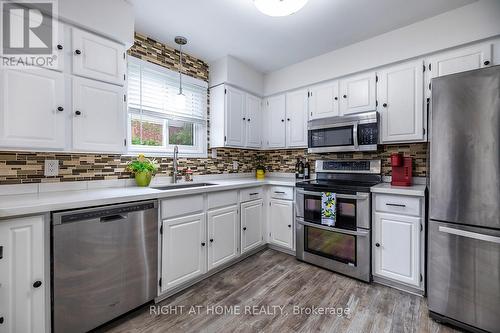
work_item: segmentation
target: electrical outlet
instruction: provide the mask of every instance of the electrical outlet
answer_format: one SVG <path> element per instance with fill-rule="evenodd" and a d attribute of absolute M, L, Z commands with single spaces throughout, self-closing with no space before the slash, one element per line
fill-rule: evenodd
<path fill-rule="evenodd" d="M 238 161 L 233 161 L 233 171 L 237 171 L 238 169 L 239 165 Z"/>
<path fill-rule="evenodd" d="M 45 160 L 44 167 L 44 175 L 47 177 L 54 176 L 58 176 L 59 172 L 59 161 L 57 160 Z"/>

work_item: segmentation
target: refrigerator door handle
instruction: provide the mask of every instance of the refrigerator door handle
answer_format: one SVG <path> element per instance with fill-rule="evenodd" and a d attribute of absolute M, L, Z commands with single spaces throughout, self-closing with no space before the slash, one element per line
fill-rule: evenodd
<path fill-rule="evenodd" d="M 500 237 L 498 237 L 477 233 L 467 231 L 443 226 L 439 226 L 439 231 L 442 232 L 459 236 L 475 239 L 490 242 L 497 244 L 500 244 Z"/>

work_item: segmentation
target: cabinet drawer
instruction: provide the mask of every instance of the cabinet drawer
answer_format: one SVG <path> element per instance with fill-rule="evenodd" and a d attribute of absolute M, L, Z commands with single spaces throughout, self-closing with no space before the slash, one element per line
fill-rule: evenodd
<path fill-rule="evenodd" d="M 421 202 L 420 198 L 416 197 L 405 196 L 391 195 L 383 195 L 377 194 L 375 198 L 375 205 L 376 211 L 384 212 L 388 212 L 400 214 L 408 215 L 421 216 Z"/>
<path fill-rule="evenodd" d="M 197 213 L 203 211 L 203 195 L 202 194 L 198 195 L 193 195 L 185 196 L 162 200 L 161 203 L 161 219 L 171 218 L 184 215 Z"/>
<path fill-rule="evenodd" d="M 241 202 L 244 202 L 263 198 L 263 192 L 262 187 L 256 187 L 254 188 L 242 189 L 240 192 L 241 198 Z"/>
<path fill-rule="evenodd" d="M 294 196 L 294 188 L 290 187 L 280 186 L 271 186 L 270 190 L 270 194 L 271 198 L 287 200 L 293 200 Z"/>
<path fill-rule="evenodd" d="M 234 205 L 238 204 L 237 203 L 238 196 L 237 195 L 237 191 L 224 191 L 220 192 L 217 192 L 208 194 L 208 209 L 212 209 L 222 207 Z"/>

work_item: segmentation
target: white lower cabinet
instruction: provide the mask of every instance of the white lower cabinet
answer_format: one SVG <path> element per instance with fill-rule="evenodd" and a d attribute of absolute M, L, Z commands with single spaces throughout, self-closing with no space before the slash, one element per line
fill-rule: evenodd
<path fill-rule="evenodd" d="M 49 255 L 45 251 L 46 242 L 45 233 L 45 225 L 44 216 L 32 216 L 0 222 L 0 332 L 16 333 L 21 332 L 25 333 L 46 332 L 49 321 L 47 317 L 50 311 L 48 306 L 49 288 L 50 283 L 46 269 L 46 261 Z"/>
<path fill-rule="evenodd" d="M 210 211 L 207 213 L 208 231 L 209 242 L 208 243 L 208 268 L 209 270 L 217 267 L 237 257 L 239 252 L 239 240 L 238 236 L 239 232 L 239 216 L 237 206 L 232 206 Z"/>
<path fill-rule="evenodd" d="M 425 227 L 424 223 L 425 209 L 425 197 L 388 193 L 374 193 L 372 240 L 372 268 L 374 281 L 394 286 L 414 292 L 423 293 L 424 289 L 425 263 Z"/>
<path fill-rule="evenodd" d="M 271 243 L 288 249 L 293 250 L 293 202 L 288 200 L 270 199 L 269 222 L 269 229 L 270 227 L 269 236 L 270 236 L 269 241 Z"/>
<path fill-rule="evenodd" d="M 162 293 L 179 285 L 200 276 L 206 272 L 206 250 L 205 213 L 201 213 L 192 215 L 165 220 L 162 222 L 163 233 L 162 246 L 161 291 Z"/>
<path fill-rule="evenodd" d="M 263 233 L 263 200 L 261 199 L 251 201 L 242 203 L 241 204 L 241 253 L 244 253 L 264 244 Z"/>
<path fill-rule="evenodd" d="M 380 276 L 418 287 L 420 284 L 420 229 L 421 218 L 384 213 L 376 213 L 374 225 L 375 236 L 373 241 L 375 246 L 374 249 L 374 275 Z"/>

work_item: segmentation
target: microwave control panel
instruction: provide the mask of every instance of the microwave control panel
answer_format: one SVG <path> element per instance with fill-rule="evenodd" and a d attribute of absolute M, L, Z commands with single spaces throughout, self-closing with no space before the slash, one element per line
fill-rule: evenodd
<path fill-rule="evenodd" d="M 376 123 L 369 123 L 367 124 L 359 124 L 358 127 L 358 144 L 361 145 L 371 145 L 378 144 L 378 124 Z"/>

